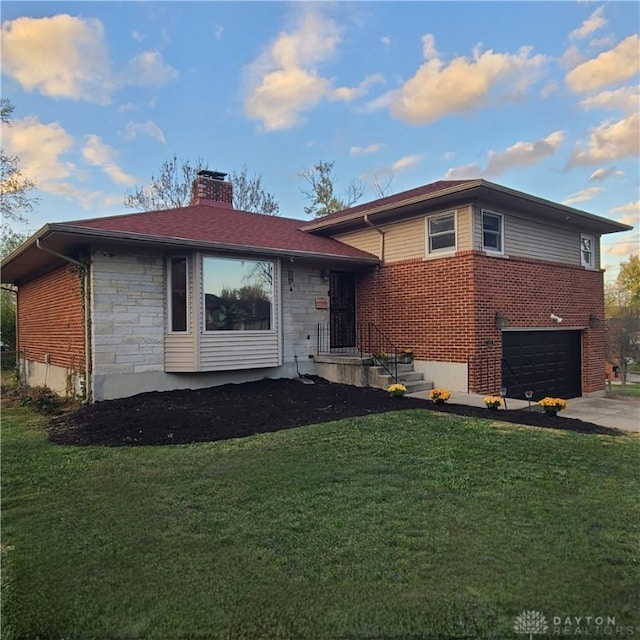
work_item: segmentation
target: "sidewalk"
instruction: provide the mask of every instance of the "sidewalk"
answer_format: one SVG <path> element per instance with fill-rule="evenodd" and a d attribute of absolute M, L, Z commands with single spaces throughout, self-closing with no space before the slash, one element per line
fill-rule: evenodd
<path fill-rule="evenodd" d="M 561 416 L 578 419 L 611 428 L 640 433 L 640 398 L 626 397 L 580 397 L 569 399 L 567 409 L 559 414 Z M 471 406 L 484 407 L 484 395 L 452 391 L 449 402 L 453 404 L 459 404 Z M 530 404 L 525 400 L 506 398 L 507 410 L 526 409 Z M 410 397 L 429 399 L 429 390 L 406 395 Z M 531 402 L 532 407 L 537 403 Z"/>

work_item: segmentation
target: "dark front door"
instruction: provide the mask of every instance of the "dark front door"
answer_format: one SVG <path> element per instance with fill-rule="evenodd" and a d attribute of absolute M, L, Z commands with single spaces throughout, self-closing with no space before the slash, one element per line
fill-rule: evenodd
<path fill-rule="evenodd" d="M 330 345 L 331 349 L 344 349 L 356 347 L 355 300 L 355 273 L 330 271 Z"/>
<path fill-rule="evenodd" d="M 507 397 L 524 398 L 527 390 L 533 391 L 533 400 L 538 400 L 546 396 L 569 398 L 581 396 L 581 331 L 503 331 L 502 386 L 507 388 Z"/>

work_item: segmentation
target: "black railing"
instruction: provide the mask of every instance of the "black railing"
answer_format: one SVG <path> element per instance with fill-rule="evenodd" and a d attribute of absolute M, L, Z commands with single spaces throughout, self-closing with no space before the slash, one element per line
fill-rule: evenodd
<path fill-rule="evenodd" d="M 353 344 L 349 346 L 332 346 L 330 326 L 328 323 L 320 323 L 318 327 L 317 354 L 356 355 L 363 358 L 371 358 L 375 366 L 382 366 L 397 383 L 398 377 L 397 367 L 400 351 L 375 323 L 355 323 L 355 334 L 352 339 Z"/>

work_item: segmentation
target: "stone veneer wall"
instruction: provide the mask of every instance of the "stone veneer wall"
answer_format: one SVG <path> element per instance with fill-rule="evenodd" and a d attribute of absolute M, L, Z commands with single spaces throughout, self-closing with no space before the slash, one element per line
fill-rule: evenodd
<path fill-rule="evenodd" d="M 93 359 L 93 392 L 96 400 L 104 398 L 104 385 L 109 376 L 137 374 L 164 370 L 165 290 L 164 263 L 162 256 L 97 252 L 92 257 L 91 282 L 92 324 L 91 328 Z"/>

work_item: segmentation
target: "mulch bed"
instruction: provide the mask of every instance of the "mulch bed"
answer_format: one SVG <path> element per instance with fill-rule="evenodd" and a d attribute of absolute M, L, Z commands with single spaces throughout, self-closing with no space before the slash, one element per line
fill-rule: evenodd
<path fill-rule="evenodd" d="M 331 383 L 316 377 L 309 377 L 305 382 L 295 379 L 265 379 L 255 382 L 232 384 L 204 389 L 146 393 L 127 398 L 86 405 L 75 411 L 52 419 L 47 427 L 49 440 L 53 443 L 67 445 L 127 446 L 180 444 L 229 439 L 358 416 L 410 409 L 423 409 L 477 418 L 492 418 L 519 424 L 597 434 L 622 435 L 619 431 L 574 419 L 550 416 L 538 411 L 518 410 L 500 410 L 495 416 L 485 408 L 451 404 L 436 405 L 429 401 L 413 398 L 393 398 L 384 390 Z"/>

